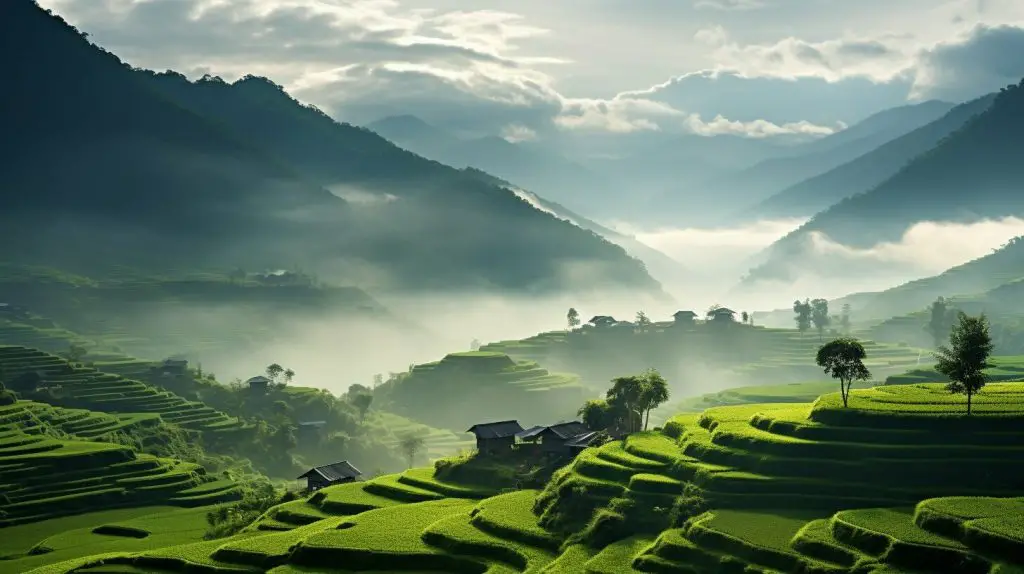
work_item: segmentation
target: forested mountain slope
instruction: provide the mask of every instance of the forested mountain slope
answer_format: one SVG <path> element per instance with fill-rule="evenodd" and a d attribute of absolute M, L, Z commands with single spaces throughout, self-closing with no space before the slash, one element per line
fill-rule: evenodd
<path fill-rule="evenodd" d="M 791 279 L 808 270 L 819 272 L 838 272 L 842 262 L 831 255 L 816 253 L 813 233 L 818 232 L 841 244 L 856 247 L 867 247 L 883 241 L 898 240 L 913 224 L 924 221 L 948 221 L 967 222 L 1024 213 L 1024 195 L 1020 192 L 1024 174 L 1024 162 L 1020 161 L 1024 143 L 1020 136 L 1024 127 L 1024 82 L 1019 86 L 1011 86 L 1001 91 L 989 108 L 927 152 L 917 157 L 897 173 L 869 191 L 846 199 L 813 217 L 810 221 L 771 246 L 767 252 L 767 261 L 752 271 L 745 281 L 751 283 L 763 279 Z"/>
<path fill-rule="evenodd" d="M 7 128 L 0 161 L 5 199 L 3 257 L 82 267 L 112 263 L 153 267 L 223 264 L 275 268 L 298 265 L 354 283 L 392 289 L 468 287 L 545 290 L 572 287 L 629 286 L 651 291 L 658 288 L 640 263 L 592 233 L 538 211 L 511 193 L 399 148 L 367 130 L 337 123 L 316 109 L 304 107 L 266 79 L 248 77 L 230 85 L 215 78 L 193 83 L 175 74 L 158 75 L 129 68 L 112 55 L 89 44 L 81 33 L 27 0 L 0 5 L 0 56 L 9 86 L 0 119 Z"/>

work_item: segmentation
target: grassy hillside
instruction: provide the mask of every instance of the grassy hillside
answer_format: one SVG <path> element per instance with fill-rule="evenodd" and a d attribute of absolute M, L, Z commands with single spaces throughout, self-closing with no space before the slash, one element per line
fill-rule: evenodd
<path fill-rule="evenodd" d="M 1024 408 L 1024 384 L 992 384 L 976 397 L 977 414 L 964 418 L 962 400 L 933 384 L 853 390 L 850 408 L 843 408 L 836 393 L 823 396 L 811 404 L 777 403 L 711 408 L 701 415 L 677 415 L 659 432 L 640 433 L 584 451 L 543 489 L 496 492 L 493 487 L 440 479 L 428 468 L 327 488 L 311 496 L 274 507 L 243 532 L 227 538 L 155 549 L 113 545 L 96 548 L 101 554 L 48 563 L 31 573 L 183 571 L 288 573 L 318 571 L 357 571 L 501 573 L 743 572 L 892 573 L 931 571 L 1007 574 L 1024 570 L 1023 499 L 1019 497 L 1019 472 L 1024 460 L 1020 431 Z"/>
<path fill-rule="evenodd" d="M 548 424 L 571 419 L 588 394 L 576 375 L 550 372 L 531 361 L 515 361 L 503 353 L 481 351 L 449 354 L 439 361 L 415 366 L 409 371 L 375 389 L 374 395 L 381 401 L 381 407 L 437 427 L 450 429 L 461 433 L 475 423 L 517 418 L 523 425 Z"/>
<path fill-rule="evenodd" d="M 820 232 L 845 246 L 868 247 L 884 241 L 896 241 L 914 224 L 923 221 L 975 221 L 986 218 L 1018 215 L 1024 212 L 1024 201 L 1017 191 L 1024 169 L 1018 160 L 1024 104 L 1024 81 L 1021 86 L 1009 86 L 997 95 L 991 106 L 928 151 L 918 156 L 880 184 L 846 199 L 815 215 L 810 221 L 774 244 L 766 251 L 767 261 L 751 271 L 744 283 L 750 285 L 761 279 L 784 279 L 796 277 L 813 269 L 819 273 L 842 274 L 848 262 L 814 252 L 811 232 Z"/>
<path fill-rule="evenodd" d="M 561 331 L 543 333 L 521 340 L 500 341 L 483 346 L 481 350 L 505 353 L 517 359 L 536 361 L 547 368 L 579 374 L 586 385 L 602 392 L 612 378 L 654 367 L 664 374 L 679 395 L 692 395 L 696 389 L 709 390 L 757 384 L 771 384 L 820 378 L 822 370 L 814 364 L 814 356 L 821 343 L 816 333 L 799 334 L 795 329 L 779 329 L 733 323 L 724 325 L 699 322 L 690 327 L 678 327 L 668 323 L 655 323 L 646 333 L 627 328 L 585 328 L 568 333 Z M 868 355 L 867 364 L 877 381 L 930 360 L 919 348 L 863 340 Z"/>

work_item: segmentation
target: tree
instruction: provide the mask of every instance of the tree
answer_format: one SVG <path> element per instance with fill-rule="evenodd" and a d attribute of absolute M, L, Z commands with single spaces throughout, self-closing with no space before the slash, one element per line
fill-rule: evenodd
<path fill-rule="evenodd" d="M 811 319 L 819 335 L 819 341 L 821 340 L 824 330 L 829 326 L 831 319 L 829 315 L 828 302 L 826 299 L 818 298 L 810 302 L 811 308 Z"/>
<path fill-rule="evenodd" d="M 866 353 L 862 344 L 854 338 L 839 338 L 821 346 L 817 352 L 816 361 L 817 365 L 823 368 L 825 373 L 840 381 L 841 395 L 844 407 L 848 407 L 848 400 L 853 381 L 870 379 L 871 374 L 863 363 Z"/>
<path fill-rule="evenodd" d="M 566 317 L 568 329 L 571 330 L 580 325 L 581 320 L 580 319 L 578 311 L 574 308 L 570 308 L 567 313 Z"/>
<path fill-rule="evenodd" d="M 749 312 L 743 311 L 741 314 L 741 320 L 743 324 L 749 323 L 748 322 L 750 318 L 750 317 L 748 313 Z"/>
<path fill-rule="evenodd" d="M 935 369 L 950 380 L 946 388 L 951 392 L 967 394 L 967 415 L 971 415 L 972 397 L 988 382 L 988 377 L 983 371 L 990 366 L 988 360 L 994 346 L 990 336 L 988 322 L 984 314 L 977 317 L 971 317 L 961 312 L 949 336 L 949 346 L 940 346 L 936 355 L 937 362 Z"/>
<path fill-rule="evenodd" d="M 87 354 L 87 349 L 83 346 L 71 343 L 67 352 L 66 356 L 69 362 L 76 363 L 80 362 L 83 357 Z"/>
<path fill-rule="evenodd" d="M 649 420 L 649 415 L 651 411 L 667 401 L 670 395 L 667 382 L 657 370 L 652 368 L 645 371 L 641 376 L 642 387 L 638 402 L 638 410 L 644 411 L 644 430 L 647 431 Z"/>
<path fill-rule="evenodd" d="M 937 349 L 942 346 L 942 341 L 948 337 L 951 329 L 956 319 L 956 311 L 950 308 L 947 300 L 942 297 L 938 297 L 928 308 L 929 314 L 929 319 L 924 328 L 932 335 L 934 347 Z"/>
<path fill-rule="evenodd" d="M 590 429 L 595 431 L 604 430 L 614 425 L 615 421 L 615 415 L 612 407 L 607 400 L 599 399 L 593 399 L 585 402 L 583 406 L 577 411 L 577 414 L 585 425 Z"/>
<path fill-rule="evenodd" d="M 424 438 L 420 435 L 410 432 L 403 435 L 399 441 L 399 448 L 408 461 L 410 469 L 414 464 L 416 457 L 424 447 L 425 443 Z"/>
<path fill-rule="evenodd" d="M 651 321 L 648 317 L 645 312 L 639 310 L 636 314 L 636 324 L 638 332 L 646 332 L 649 328 L 651 324 Z"/>
<path fill-rule="evenodd" d="M 643 390 L 644 384 L 642 378 L 636 375 L 632 376 L 618 377 L 612 380 L 613 385 L 606 393 L 607 402 L 623 416 L 626 432 L 634 432 L 639 420 L 639 414 L 638 406 Z"/>
<path fill-rule="evenodd" d="M 284 380 L 285 384 L 289 384 L 293 379 L 296 373 L 292 369 L 288 368 L 283 372 Z"/>
<path fill-rule="evenodd" d="M 481 343 L 478 339 L 474 338 L 470 343 L 470 347 L 472 351 L 477 351 L 481 348 Z"/>
<path fill-rule="evenodd" d="M 265 371 L 268 379 L 275 383 L 277 378 L 284 372 L 284 368 L 280 365 L 276 363 L 274 363 L 266 367 Z"/>
<path fill-rule="evenodd" d="M 843 334 L 849 334 L 851 330 L 851 321 L 850 317 L 851 309 L 850 305 L 847 303 L 842 306 L 841 314 L 839 320 L 839 324 Z"/>
<path fill-rule="evenodd" d="M 351 396 L 351 402 L 359 412 L 361 422 L 365 421 L 365 417 L 373 401 L 373 395 L 365 392 L 359 392 Z"/>
<path fill-rule="evenodd" d="M 812 308 L 808 300 L 805 299 L 803 302 L 796 300 L 793 304 L 793 310 L 795 314 L 794 319 L 796 323 L 798 331 L 802 334 L 806 332 L 811 327 L 811 322 Z"/>
<path fill-rule="evenodd" d="M 372 384 L 373 388 L 377 387 L 383 383 L 383 375 L 379 373 L 373 375 Z"/>

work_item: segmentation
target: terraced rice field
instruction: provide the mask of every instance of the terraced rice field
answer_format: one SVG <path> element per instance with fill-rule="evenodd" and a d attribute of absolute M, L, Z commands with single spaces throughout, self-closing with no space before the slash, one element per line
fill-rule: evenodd
<path fill-rule="evenodd" d="M 388 442 L 389 446 L 395 447 L 403 435 L 412 434 L 423 437 L 426 456 L 430 461 L 443 457 L 452 455 L 462 451 L 472 451 L 475 447 L 475 440 L 472 435 L 464 433 L 456 433 L 449 430 L 439 429 L 415 422 L 392 413 L 382 412 L 373 414 L 382 427 L 388 429 L 394 437 Z"/>
<path fill-rule="evenodd" d="M 35 349 L 18 346 L 1 346 L 0 351 L 0 366 L 9 382 L 24 374 L 36 373 L 41 377 L 44 386 L 55 389 L 51 402 L 66 407 L 87 409 L 98 412 L 125 414 L 149 413 L 159 415 L 162 420 L 190 429 L 214 433 L 225 433 L 246 429 L 242 422 L 197 402 L 191 402 L 170 392 L 162 391 L 144 383 L 92 368 L 72 365 L 60 357 Z"/>
<path fill-rule="evenodd" d="M 162 504 L 198 506 L 237 498 L 235 484 L 207 477 L 203 468 L 197 465 L 135 453 L 129 448 L 110 443 L 70 439 L 61 441 L 42 434 L 28 434 L 19 430 L 6 429 L 0 433 L 0 528 L 105 508 Z"/>
<path fill-rule="evenodd" d="M 147 550 L 124 549 L 40 567 L 34 574 L 81 572 L 268 572 L 276 574 L 377 571 L 406 572 L 597 574 L 626 573 L 741 573 L 888 574 L 922 572 L 960 572 L 968 574 L 1019 574 L 1024 572 L 1024 499 L 1020 495 L 1024 448 L 1024 384 L 991 384 L 978 397 L 978 412 L 969 419 L 961 414 L 961 398 L 948 395 L 940 385 L 917 385 L 854 390 L 850 408 L 843 408 L 831 394 L 810 403 L 776 403 L 723 406 L 671 418 L 661 432 L 644 432 L 585 451 L 556 473 L 545 489 L 496 492 L 486 487 L 440 481 L 426 468 L 323 489 L 308 498 L 274 507 L 243 533 L 226 539 Z M 710 509 L 664 529 L 631 532 L 597 548 L 566 536 L 583 528 L 580 522 L 607 510 L 612 499 L 628 500 L 646 512 L 660 512 L 698 490 Z"/>
<path fill-rule="evenodd" d="M 547 424 L 570 419 L 588 394 L 576 375 L 551 373 L 530 361 L 514 361 L 504 354 L 485 352 L 451 353 L 438 362 L 416 365 L 407 378 L 389 385 L 385 409 L 430 425 L 462 433 L 474 423 L 518 418 L 522 424 Z"/>

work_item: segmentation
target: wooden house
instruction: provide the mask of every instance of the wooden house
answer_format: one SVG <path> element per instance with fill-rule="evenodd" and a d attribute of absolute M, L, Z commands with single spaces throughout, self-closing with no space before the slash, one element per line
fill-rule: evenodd
<path fill-rule="evenodd" d="M 297 426 L 296 439 L 301 443 L 318 443 L 323 437 L 323 433 L 326 426 L 326 421 L 321 420 L 317 421 L 300 421 Z"/>
<path fill-rule="evenodd" d="M 188 361 L 183 359 L 179 359 L 167 358 L 160 365 L 156 367 L 156 371 L 160 374 L 168 376 L 175 376 L 187 374 L 188 366 Z"/>
<path fill-rule="evenodd" d="M 721 307 L 713 310 L 709 313 L 709 318 L 716 323 L 730 323 L 735 322 L 735 318 L 736 312 L 727 308 Z"/>
<path fill-rule="evenodd" d="M 510 449 L 514 445 L 517 434 L 524 430 L 517 420 L 508 420 L 474 425 L 465 432 L 475 434 L 477 450 L 482 453 L 492 453 Z"/>
<path fill-rule="evenodd" d="M 608 327 L 613 325 L 618 322 L 614 317 L 608 316 L 595 316 L 588 321 L 588 323 L 592 324 L 596 327 Z"/>
<path fill-rule="evenodd" d="M 688 326 L 693 324 L 697 314 L 690 310 L 680 310 L 673 314 L 674 325 L 679 326 Z"/>
<path fill-rule="evenodd" d="M 326 465 L 315 467 L 298 477 L 299 480 L 303 479 L 307 479 L 307 487 L 309 491 L 315 491 L 331 485 L 353 482 L 361 475 L 361 472 L 346 460 Z"/>
<path fill-rule="evenodd" d="M 586 425 L 578 421 L 571 421 L 548 426 L 534 426 L 519 433 L 515 436 L 521 442 L 534 444 L 539 451 L 546 453 L 566 454 L 570 452 L 566 445 L 570 440 L 591 431 Z"/>
<path fill-rule="evenodd" d="M 577 455 L 592 444 L 599 434 L 597 431 L 591 431 L 575 436 L 564 444 L 566 450 L 573 456 Z"/>
<path fill-rule="evenodd" d="M 261 376 L 256 376 L 247 380 L 246 383 L 251 391 L 262 394 L 267 392 L 270 381 L 267 377 Z"/>

